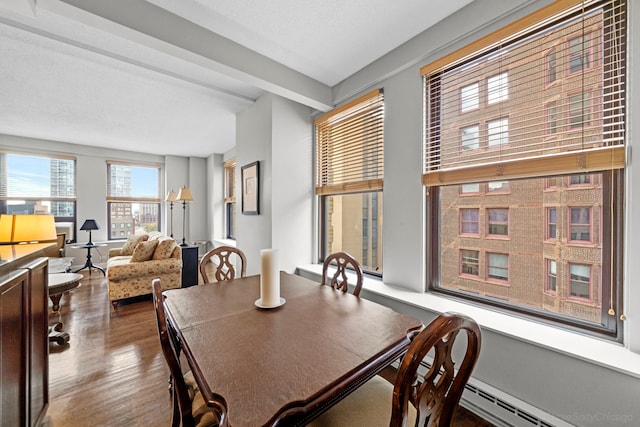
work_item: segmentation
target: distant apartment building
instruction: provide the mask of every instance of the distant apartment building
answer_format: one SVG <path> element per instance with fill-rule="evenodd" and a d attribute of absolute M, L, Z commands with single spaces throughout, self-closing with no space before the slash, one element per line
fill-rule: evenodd
<path fill-rule="evenodd" d="M 586 173 L 560 177 L 488 182 L 446 186 L 441 189 L 441 285 L 537 309 L 569 315 L 589 321 L 600 322 L 601 310 L 603 175 Z M 478 160 L 490 163 L 492 158 L 507 161 L 523 150 L 521 144 L 527 144 L 527 150 L 544 149 L 548 153 L 561 143 L 563 150 L 575 143 L 575 149 L 602 143 L 603 66 L 602 53 L 594 42 L 602 37 L 602 15 L 595 12 L 587 21 L 548 31 L 548 35 L 517 44 L 503 55 L 461 68 L 455 79 L 443 79 L 442 90 L 443 103 L 451 107 L 441 113 L 442 140 L 452 141 L 442 149 L 442 166 L 465 165 Z M 545 115 L 531 113 L 539 110 L 542 95 Z M 510 65 L 504 69 L 505 57 Z"/>

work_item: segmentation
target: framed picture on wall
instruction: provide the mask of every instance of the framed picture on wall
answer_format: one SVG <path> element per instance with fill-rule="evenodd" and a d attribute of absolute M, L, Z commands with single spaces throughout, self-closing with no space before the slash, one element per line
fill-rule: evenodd
<path fill-rule="evenodd" d="M 254 162 L 246 165 L 241 168 L 242 200 L 242 214 L 249 215 L 259 215 L 259 161 Z"/>

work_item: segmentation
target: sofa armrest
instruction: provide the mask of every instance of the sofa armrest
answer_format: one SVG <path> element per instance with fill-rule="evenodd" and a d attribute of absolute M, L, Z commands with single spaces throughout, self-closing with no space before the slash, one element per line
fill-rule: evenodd
<path fill-rule="evenodd" d="M 120 259 L 115 259 L 108 261 L 108 274 L 109 280 L 122 280 L 137 277 L 154 275 L 158 277 L 164 274 L 173 273 L 182 269 L 182 259 L 173 258 L 158 260 L 153 260 L 138 262 L 130 262 L 127 256 Z"/>
<path fill-rule="evenodd" d="M 108 258 L 111 258 L 117 256 L 122 256 L 122 248 L 110 248 L 108 252 Z"/>

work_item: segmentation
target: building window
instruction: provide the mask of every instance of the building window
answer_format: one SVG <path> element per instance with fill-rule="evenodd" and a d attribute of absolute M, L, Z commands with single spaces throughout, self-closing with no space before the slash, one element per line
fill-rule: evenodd
<path fill-rule="evenodd" d="M 546 240 L 553 240 L 557 239 L 557 209 L 554 207 L 550 208 L 547 208 L 547 231 Z"/>
<path fill-rule="evenodd" d="M 570 187 L 575 186 L 591 186 L 592 184 L 592 175 L 590 174 L 575 174 L 568 177 L 568 184 Z"/>
<path fill-rule="evenodd" d="M 161 200 L 160 189 L 160 166 L 154 166 L 115 162 L 108 161 L 107 166 L 107 205 L 110 234 L 109 239 L 123 239 L 129 234 L 139 234 L 154 231 L 161 231 L 160 224 L 160 204 Z M 120 228 L 119 232 L 114 232 L 113 225 Z M 128 228 L 129 232 L 125 233 L 124 228 Z"/>
<path fill-rule="evenodd" d="M 503 208 L 488 208 L 487 211 L 487 235 L 492 236 L 508 236 L 509 209 Z"/>
<path fill-rule="evenodd" d="M 556 79 L 556 52 L 555 50 L 551 50 L 547 55 L 547 84 L 549 84 L 553 83 Z"/>
<path fill-rule="evenodd" d="M 501 118 L 503 119 L 492 120 L 487 122 L 488 140 L 488 147 L 497 147 L 507 145 L 509 142 L 509 133 L 508 118 Z"/>
<path fill-rule="evenodd" d="M 461 274 L 466 275 L 479 276 L 479 251 L 475 250 L 460 249 L 460 270 Z"/>
<path fill-rule="evenodd" d="M 570 275 L 569 286 L 569 298 L 572 298 L 584 300 L 591 300 L 591 265 L 569 264 Z"/>
<path fill-rule="evenodd" d="M 488 78 L 487 83 L 487 102 L 489 105 L 497 103 L 503 101 L 507 100 L 508 96 L 508 76 L 506 72 L 493 76 Z"/>
<path fill-rule="evenodd" d="M 464 208 L 460 210 L 460 234 L 466 234 L 479 235 L 479 209 L 475 208 Z"/>
<path fill-rule="evenodd" d="M 426 188 L 426 252 L 430 254 L 425 265 L 428 291 L 502 308 L 617 341 L 622 337 L 622 322 L 607 311 L 620 311 L 623 250 L 619 237 L 624 223 L 625 130 L 626 98 L 626 5 L 624 0 L 601 0 L 577 5 L 569 4 L 560 12 L 556 2 L 479 40 L 420 68 L 424 79 L 424 165 L 422 181 Z M 460 115 L 457 89 L 496 75 L 496 70 L 508 70 L 508 96 L 493 108 L 481 108 L 473 113 L 473 121 L 480 124 L 479 148 L 461 156 L 460 130 L 469 126 L 469 118 Z M 480 276 L 471 278 L 461 274 L 462 250 L 477 250 L 481 254 Z M 578 282 L 588 276 L 591 295 L 599 296 L 578 308 L 567 300 L 585 299 Z M 487 180 L 495 177 L 508 182 L 509 191 L 494 197 L 480 197 L 492 193 Z M 555 285 L 557 290 L 553 301 L 545 297 L 553 269 L 547 260 L 556 261 Z M 460 190 L 465 184 L 480 183 L 480 195 L 471 198 Z M 486 228 L 483 232 L 476 232 L 471 200 Z M 589 275 L 576 270 L 571 275 L 569 265 L 592 266 Z M 589 37 L 573 42 L 574 60 L 568 60 L 570 41 L 585 35 Z M 568 73 L 571 62 L 584 72 Z M 576 44 L 588 46 L 587 53 L 577 51 Z M 574 177 L 577 159 L 582 172 Z M 509 113 L 497 119 L 496 110 Z M 594 274 L 600 265 L 606 274 Z M 541 51 L 542 57 L 530 54 Z M 493 286 L 508 283 L 513 286 Z"/>
<path fill-rule="evenodd" d="M 580 93 L 569 96 L 569 127 L 573 129 L 589 125 L 590 121 L 590 104 L 589 93 Z"/>
<path fill-rule="evenodd" d="M 469 184 L 464 184 L 460 185 L 460 194 L 473 195 L 479 194 L 480 192 L 480 184 L 478 183 L 467 183 Z"/>
<path fill-rule="evenodd" d="M 578 241 L 591 242 L 591 207 L 569 207 L 570 228 L 570 241 Z"/>
<path fill-rule="evenodd" d="M 571 73 L 579 72 L 589 67 L 590 47 L 589 34 L 583 36 L 574 38 L 569 41 L 569 68 Z"/>
<path fill-rule="evenodd" d="M 76 220 L 76 163 L 75 158 L 44 155 L 25 154 L 0 151 L 0 214 L 49 214 L 54 216 L 57 228 L 64 231 L 68 240 L 75 240 Z"/>
<path fill-rule="evenodd" d="M 478 125 L 466 127 L 461 129 L 461 149 L 463 152 L 473 150 L 477 150 L 479 147 L 479 128 Z"/>
<path fill-rule="evenodd" d="M 508 193 L 509 191 L 509 185 L 508 181 L 491 181 L 487 183 L 487 194 Z"/>
<path fill-rule="evenodd" d="M 545 291 L 549 293 L 556 294 L 557 272 L 557 264 L 555 260 L 547 259 L 547 279 L 545 283 Z"/>
<path fill-rule="evenodd" d="M 383 173 L 384 143 L 384 109 L 383 94 L 381 90 L 375 90 L 314 120 L 316 141 L 316 193 L 320 198 L 319 224 L 321 248 L 320 255 L 322 260 L 329 254 L 340 251 L 348 252 L 358 260 L 365 272 L 382 276 Z"/>
<path fill-rule="evenodd" d="M 236 233 L 236 161 L 232 160 L 224 164 L 224 187 L 225 225 L 225 237 L 229 239 L 235 239 Z"/>
<path fill-rule="evenodd" d="M 479 108 L 479 87 L 478 83 L 475 83 L 462 87 L 460 91 L 460 98 L 461 112 L 465 112 L 473 110 Z"/>
<path fill-rule="evenodd" d="M 508 255 L 504 254 L 492 253 L 487 253 L 487 276 L 489 280 L 495 280 L 500 281 L 507 282 L 509 277 L 508 259 Z"/>

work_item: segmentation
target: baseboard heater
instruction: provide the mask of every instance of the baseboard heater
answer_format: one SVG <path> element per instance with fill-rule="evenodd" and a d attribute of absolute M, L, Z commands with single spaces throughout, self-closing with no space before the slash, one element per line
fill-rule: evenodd
<path fill-rule="evenodd" d="M 573 425 L 557 417 L 482 382 L 471 378 L 468 382 L 460 402 L 463 407 L 498 427 L 573 427 Z M 430 365 L 426 359 L 419 370 L 419 375 L 422 379 L 429 369 Z M 393 365 L 396 369 L 400 366 L 397 360 Z"/>

